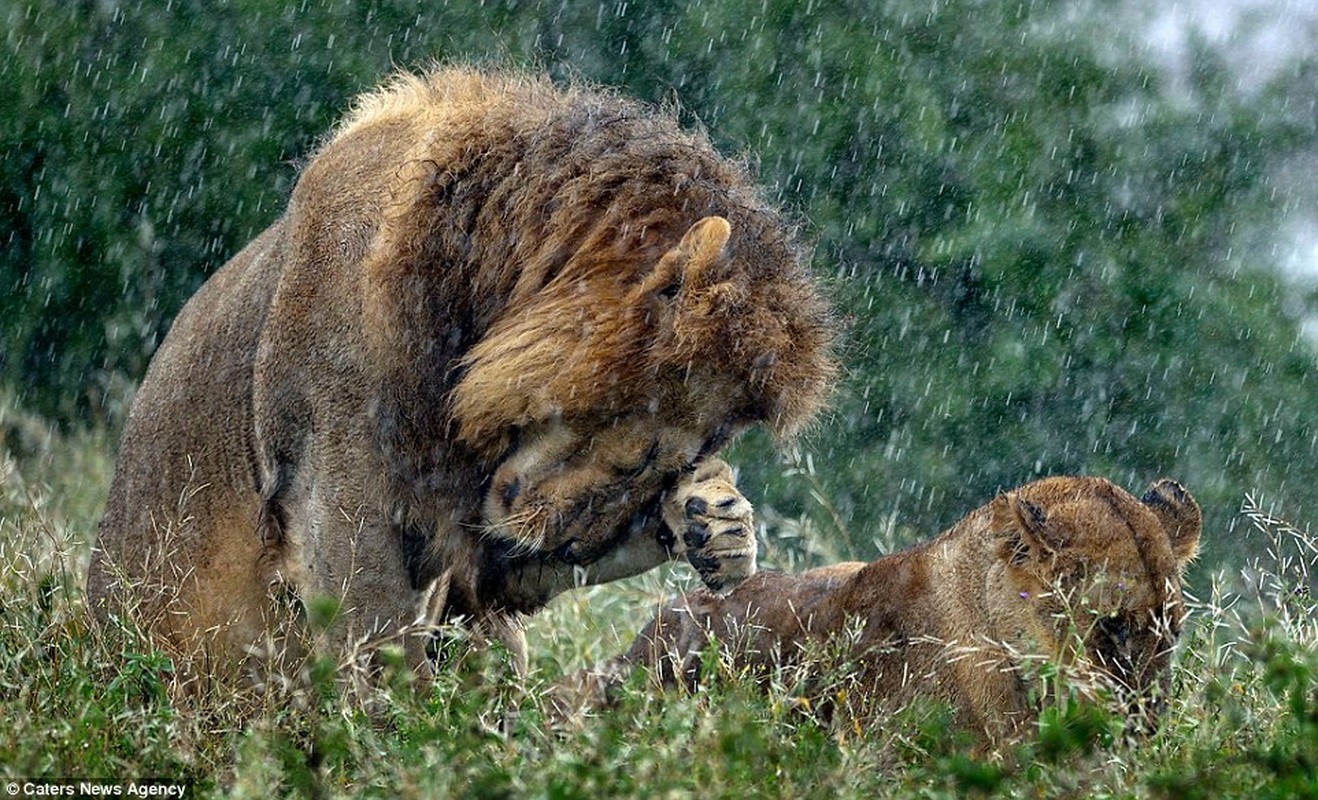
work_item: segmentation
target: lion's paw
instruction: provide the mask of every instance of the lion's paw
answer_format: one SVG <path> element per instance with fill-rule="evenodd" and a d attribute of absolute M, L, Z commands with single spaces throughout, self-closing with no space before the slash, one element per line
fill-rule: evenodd
<path fill-rule="evenodd" d="M 674 550 L 686 558 L 710 590 L 722 593 L 732 589 L 756 571 L 756 545 L 751 504 L 736 488 L 730 467 L 720 460 L 710 459 L 700 465 L 695 472 L 685 478 L 664 502 L 664 520 L 675 537 Z"/>

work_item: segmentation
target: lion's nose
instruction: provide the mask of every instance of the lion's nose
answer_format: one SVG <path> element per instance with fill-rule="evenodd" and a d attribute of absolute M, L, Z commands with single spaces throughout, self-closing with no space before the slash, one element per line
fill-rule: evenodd
<path fill-rule="evenodd" d="M 554 551 L 556 556 L 566 564 L 576 566 L 582 563 L 581 555 L 578 551 L 578 541 L 574 538 L 563 544 Z"/>

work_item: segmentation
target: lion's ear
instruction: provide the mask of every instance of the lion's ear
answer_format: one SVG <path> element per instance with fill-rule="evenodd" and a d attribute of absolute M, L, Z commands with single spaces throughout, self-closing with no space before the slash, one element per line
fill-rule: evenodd
<path fill-rule="evenodd" d="M 721 266 L 726 265 L 726 247 L 731 235 L 731 224 L 721 216 L 708 216 L 697 221 L 685 232 L 678 244 L 663 255 L 655 269 L 639 287 L 638 294 L 645 295 L 660 293 L 667 295 L 681 288 L 691 289 L 708 285 L 718 279 Z"/>
<path fill-rule="evenodd" d="M 707 262 L 722 256 L 725 247 L 731 236 L 731 225 L 726 218 L 714 215 L 702 218 L 693 224 L 683 236 L 678 246 L 693 261 Z"/>
<path fill-rule="evenodd" d="M 720 267 L 726 263 L 726 247 L 731 235 L 731 226 L 727 219 L 720 216 L 708 216 L 694 223 L 683 236 L 676 249 L 683 263 L 682 280 L 683 285 L 693 287 L 707 285 L 717 280 Z"/>
<path fill-rule="evenodd" d="M 1140 501 L 1148 506 L 1159 520 L 1167 534 L 1179 566 L 1184 567 L 1196 554 L 1201 535 L 1202 513 L 1196 501 L 1182 485 L 1171 479 L 1162 479 L 1152 483 Z"/>
<path fill-rule="evenodd" d="M 1050 523 L 1044 509 L 1015 493 L 1000 495 L 995 512 L 998 529 L 1002 538 L 1003 554 L 1013 565 L 1022 566 L 1030 562 L 1049 558 L 1058 550 L 1066 545 L 1066 537 Z"/>

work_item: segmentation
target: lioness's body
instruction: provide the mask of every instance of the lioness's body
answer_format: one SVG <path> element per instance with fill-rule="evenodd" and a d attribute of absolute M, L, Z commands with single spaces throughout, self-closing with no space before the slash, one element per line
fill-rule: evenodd
<path fill-rule="evenodd" d="M 344 615 L 334 635 L 343 647 L 362 635 L 387 634 L 415 620 L 426 592 L 442 588 L 447 612 L 489 618 L 532 611 L 576 581 L 602 581 L 643 571 L 687 549 L 711 585 L 731 585 L 754 570 L 749 511 L 715 454 L 738 430 L 760 421 L 788 433 L 815 412 L 830 374 L 828 315 L 780 218 L 757 199 L 741 169 L 655 111 L 594 90 L 562 89 L 524 76 L 443 70 L 404 78 L 366 99 L 308 163 L 281 219 L 215 274 L 184 308 L 155 357 L 130 412 L 89 578 L 89 597 L 100 616 L 126 609 L 168 648 L 230 663 L 269 633 L 277 595 L 342 598 Z M 424 669 L 423 642 L 407 640 L 408 661 Z"/>
<path fill-rule="evenodd" d="M 824 642 L 841 641 L 859 666 L 861 683 L 847 697 L 852 714 L 901 708 L 918 695 L 950 701 L 962 725 L 995 737 L 1013 734 L 1038 711 L 1021 671 L 1025 659 L 1040 658 L 1096 671 L 1138 705 L 1159 691 L 1181 623 L 1180 572 L 1197 547 L 1200 513 L 1193 499 L 1172 481 L 1158 482 L 1140 501 L 1103 479 L 1056 477 L 1024 486 L 982 507 L 933 540 L 872 562 L 835 564 L 795 575 L 760 571 L 724 597 L 698 590 L 665 605 L 624 655 L 603 672 L 605 686 L 636 664 L 648 665 L 665 684 L 695 681 L 710 641 L 725 643 L 733 664 L 760 672 L 824 649 Z M 602 689 L 598 676 L 579 679 L 591 693 Z M 1121 624 L 1122 642 L 1102 639 Z"/>

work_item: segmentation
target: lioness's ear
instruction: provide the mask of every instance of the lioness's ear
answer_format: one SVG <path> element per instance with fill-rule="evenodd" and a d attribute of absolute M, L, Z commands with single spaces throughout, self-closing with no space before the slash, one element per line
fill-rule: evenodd
<path fill-rule="evenodd" d="M 1017 494 L 1003 492 L 992 503 L 992 516 L 998 541 L 999 553 L 1004 559 L 1018 567 L 1052 555 L 1056 549 L 1045 535 L 1048 525 L 1048 517 L 1041 508 Z"/>
<path fill-rule="evenodd" d="M 1066 544 L 1065 537 L 1050 524 L 1044 509 L 1014 493 L 1000 495 L 995 506 L 995 518 L 1003 540 L 1003 555 L 1017 566 L 1022 566 L 1032 560 L 1040 560 L 1049 557 Z"/>
<path fill-rule="evenodd" d="M 1202 516 L 1200 507 L 1187 490 L 1176 481 L 1169 479 L 1162 479 L 1152 483 L 1140 501 L 1151 509 L 1166 531 L 1179 566 L 1184 567 L 1196 554 L 1201 534 Z"/>
<path fill-rule="evenodd" d="M 1013 508 L 1017 523 L 1022 531 L 1031 541 L 1031 545 L 1046 553 L 1050 554 L 1062 548 L 1067 544 L 1065 536 L 1050 523 L 1044 510 L 1039 506 L 1017 495 L 1014 499 Z"/>

